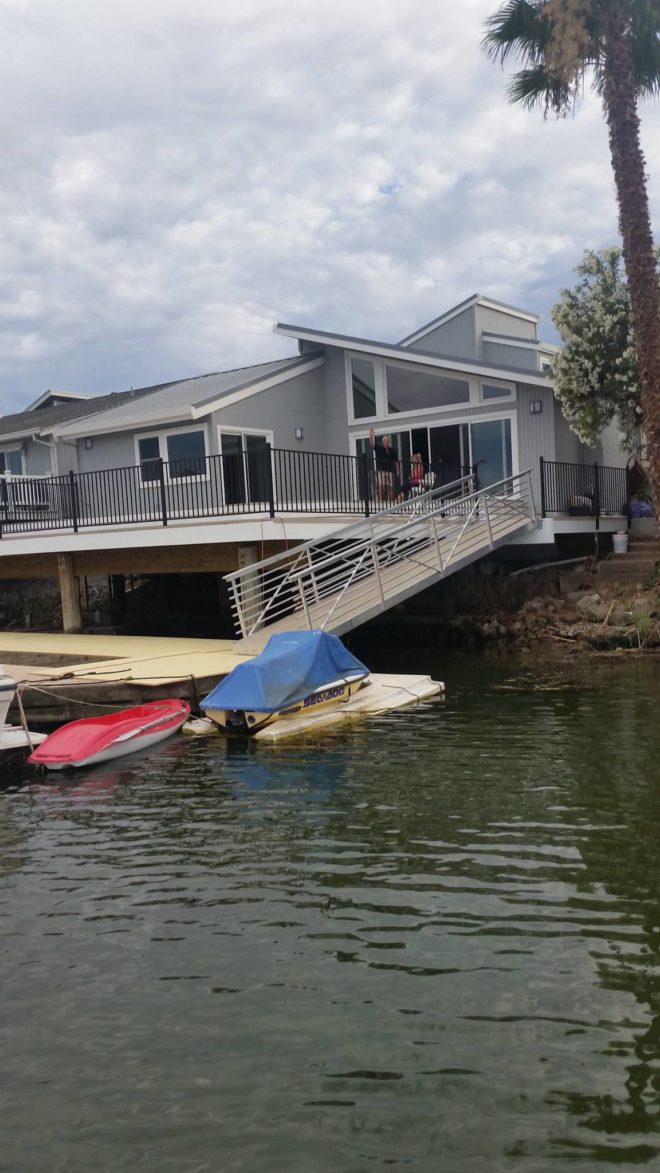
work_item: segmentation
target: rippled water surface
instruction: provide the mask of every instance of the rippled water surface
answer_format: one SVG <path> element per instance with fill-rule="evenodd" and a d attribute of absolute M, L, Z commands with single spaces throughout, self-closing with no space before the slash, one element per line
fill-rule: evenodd
<path fill-rule="evenodd" d="M 274 747 L 178 739 L 145 756 L 55 782 L 9 787 L 0 792 L 1 1169 L 61 1173 L 102 1170 L 361 1173 L 382 1167 L 463 1173 L 660 1166 L 660 664 L 645 660 L 554 668 L 418 652 L 411 661 L 446 678 L 448 701 Z"/>

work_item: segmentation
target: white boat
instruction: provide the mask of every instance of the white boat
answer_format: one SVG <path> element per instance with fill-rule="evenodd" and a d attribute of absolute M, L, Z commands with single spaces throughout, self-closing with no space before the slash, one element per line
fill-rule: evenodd
<path fill-rule="evenodd" d="M 23 728 L 6 724 L 7 714 L 16 693 L 17 684 L 13 677 L 6 673 L 4 668 L 0 667 L 0 767 L 5 766 L 15 760 L 20 760 L 45 740 L 46 735 L 33 732 L 28 735 Z"/>

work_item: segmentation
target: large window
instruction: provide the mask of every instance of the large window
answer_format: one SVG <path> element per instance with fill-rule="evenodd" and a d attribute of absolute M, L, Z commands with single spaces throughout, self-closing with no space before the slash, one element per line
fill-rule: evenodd
<path fill-rule="evenodd" d="M 420 453 L 426 471 L 433 474 L 435 485 L 448 484 L 476 470 L 479 488 L 487 487 L 513 475 L 512 422 L 510 418 L 493 420 L 485 419 L 477 421 L 428 425 L 390 433 L 391 443 L 396 450 L 404 473 L 412 453 Z M 357 454 L 373 455 L 367 438 L 355 440 Z M 379 437 L 385 429 L 379 429 Z"/>
<path fill-rule="evenodd" d="M 372 361 L 353 358 L 351 364 L 353 414 L 355 419 L 375 417 L 376 413 L 375 367 Z"/>
<path fill-rule="evenodd" d="M 160 478 L 160 461 L 165 462 L 164 473 L 167 481 L 207 477 L 206 444 L 205 430 L 187 429 L 142 436 L 137 439 L 137 450 L 141 482 L 146 485 L 151 484 Z"/>
<path fill-rule="evenodd" d="M 420 410 L 455 406 L 470 403 L 470 385 L 468 380 L 432 371 L 425 371 L 402 366 L 386 364 L 387 398 L 388 410 L 390 414 Z"/>
<path fill-rule="evenodd" d="M 0 450 L 0 475 L 8 473 L 15 475 L 21 475 L 23 470 L 22 463 L 22 453 L 18 448 L 11 450 Z"/>

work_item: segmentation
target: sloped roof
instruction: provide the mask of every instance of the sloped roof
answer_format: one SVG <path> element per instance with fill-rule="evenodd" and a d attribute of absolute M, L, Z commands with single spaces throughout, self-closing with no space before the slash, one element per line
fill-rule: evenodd
<path fill-rule="evenodd" d="M 96 432 L 108 432 L 158 421 L 181 420 L 187 416 L 203 414 L 204 407 L 245 388 L 255 387 L 275 375 L 289 371 L 293 374 L 297 368 L 306 366 L 314 356 L 306 354 L 221 372 L 213 373 L 141 390 L 126 398 L 120 403 L 115 401 L 103 406 L 92 420 L 85 416 L 85 423 Z M 82 425 L 81 415 L 70 417 L 71 423 L 67 420 L 58 421 L 57 435 L 83 435 L 87 429 Z"/>
<path fill-rule="evenodd" d="M 114 408 L 159 389 L 161 385 L 157 386 L 93 397 L 48 408 L 42 408 L 37 410 L 29 409 L 22 412 L 0 417 L 0 437 L 14 436 L 18 437 L 42 433 L 48 434 L 57 425 L 66 421 L 83 418 L 97 413 L 109 407 Z"/>

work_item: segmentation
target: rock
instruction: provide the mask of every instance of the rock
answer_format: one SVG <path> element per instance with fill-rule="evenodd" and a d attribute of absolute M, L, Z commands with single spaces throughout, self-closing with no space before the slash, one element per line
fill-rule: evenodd
<path fill-rule="evenodd" d="M 632 622 L 632 620 L 630 612 L 622 608 L 616 608 L 610 615 L 608 622 L 608 625 L 615 628 L 620 628 L 629 626 Z"/>
<path fill-rule="evenodd" d="M 660 608 L 658 604 L 658 600 L 653 595 L 647 594 L 642 594 L 635 598 L 631 605 L 631 609 L 648 611 L 649 615 L 654 617 L 660 614 Z"/>
<path fill-rule="evenodd" d="M 576 609 L 583 618 L 591 622 L 602 622 L 606 617 L 610 608 L 600 597 L 597 593 L 586 595 L 575 602 Z"/>

